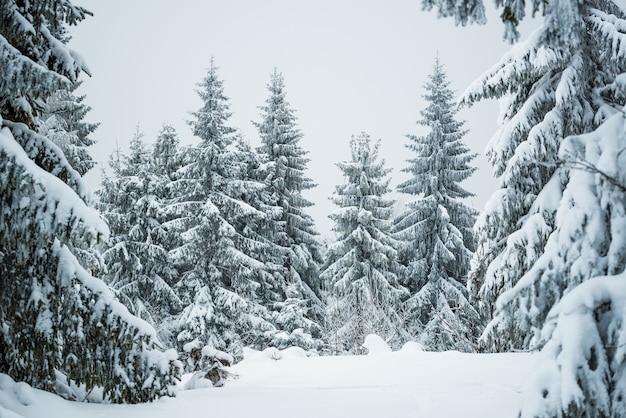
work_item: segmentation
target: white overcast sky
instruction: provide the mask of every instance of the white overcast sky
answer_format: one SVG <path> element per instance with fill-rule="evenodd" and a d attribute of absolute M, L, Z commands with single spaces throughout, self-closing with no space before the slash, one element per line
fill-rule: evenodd
<path fill-rule="evenodd" d="M 415 124 L 424 106 L 423 86 L 438 54 L 452 83 L 452 88 L 459 94 L 476 78 L 495 63 L 511 46 L 502 42 L 503 27 L 490 0 L 486 1 L 489 23 L 484 26 L 455 27 L 453 19 L 438 20 L 435 12 L 422 12 L 420 0 L 329 0 L 304 1 L 284 0 L 159 0 L 110 1 L 75 0 L 95 14 L 72 29 L 71 47 L 84 57 L 92 73 L 80 90 L 92 108 L 87 120 L 100 122 L 102 126 L 91 136 L 99 143 L 91 149 L 94 159 L 104 167 L 116 143 L 125 151 L 138 124 L 147 142 L 153 141 L 165 121 L 176 128 L 183 143 L 197 143 L 185 122 L 201 103 L 195 92 L 196 84 L 202 80 L 213 55 L 234 115 L 230 121 L 253 146 L 259 143 L 252 121 L 259 121 L 259 108 L 268 96 L 266 85 L 275 66 L 284 74 L 288 100 L 296 111 L 299 127 L 304 135 L 301 144 L 310 159 L 308 175 L 319 185 L 305 196 L 316 204 L 309 211 L 323 236 L 332 237 L 332 223 L 327 217 L 336 207 L 327 199 L 344 179 L 334 162 L 349 159 L 349 137 L 362 131 L 381 141 L 381 152 L 392 172 L 392 187 L 407 177 L 400 170 L 407 165 L 406 134 L 425 133 Z M 477 195 L 468 202 L 481 210 L 497 184 L 483 155 L 485 146 L 497 128 L 498 106 L 496 102 L 486 102 L 459 113 L 459 118 L 467 121 L 465 141 L 474 152 L 481 154 L 475 161 L 480 170 L 463 185 Z M 100 171 L 97 167 L 86 177 L 94 190 L 100 184 Z M 527 20 L 521 30 L 524 38 L 538 22 Z"/>

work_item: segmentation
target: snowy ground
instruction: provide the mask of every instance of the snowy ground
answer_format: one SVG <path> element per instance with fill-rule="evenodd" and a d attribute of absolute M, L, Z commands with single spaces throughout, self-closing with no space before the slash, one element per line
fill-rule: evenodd
<path fill-rule="evenodd" d="M 422 352 L 410 347 L 394 353 L 378 353 L 364 356 L 320 357 L 303 357 L 299 350 L 248 352 L 246 360 L 231 369 L 240 375 L 239 380 L 227 382 L 225 387 L 181 391 L 176 398 L 162 399 L 152 404 L 136 405 L 109 405 L 69 402 L 50 394 L 33 390 L 23 384 L 12 384 L 5 375 L 0 380 L 0 418 L 37 418 L 48 417 L 81 418 L 89 417 L 106 418 L 240 417 L 357 418 L 431 417 L 498 418 L 515 417 L 521 400 L 521 388 L 537 357 L 529 354 L 463 354 L 455 352 L 436 353 Z"/>

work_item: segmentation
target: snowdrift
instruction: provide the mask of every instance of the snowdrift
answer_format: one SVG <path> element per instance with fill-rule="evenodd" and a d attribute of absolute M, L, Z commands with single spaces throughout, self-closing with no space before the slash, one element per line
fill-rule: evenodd
<path fill-rule="evenodd" d="M 52 417 L 75 418 L 93 417 L 108 418 L 170 418 L 174 416 L 211 416 L 293 418 L 345 417 L 374 418 L 414 417 L 497 418 L 516 416 L 521 402 L 521 389 L 535 363 L 536 356 L 524 353 L 504 354 L 464 354 L 457 352 L 434 353 L 421 351 L 419 346 L 411 343 L 398 352 L 389 352 L 380 341 L 370 340 L 370 354 L 366 356 L 309 357 L 300 349 L 253 351 L 247 349 L 244 361 L 230 369 L 240 377 L 236 380 L 228 381 L 224 387 L 190 390 L 182 390 L 185 381 L 180 383 L 180 390 L 176 398 L 163 398 L 154 403 L 135 405 L 110 405 L 70 402 L 51 394 L 33 389 L 22 383 L 16 383 L 6 376 L 0 375 L 0 418 L 31 418 Z"/>

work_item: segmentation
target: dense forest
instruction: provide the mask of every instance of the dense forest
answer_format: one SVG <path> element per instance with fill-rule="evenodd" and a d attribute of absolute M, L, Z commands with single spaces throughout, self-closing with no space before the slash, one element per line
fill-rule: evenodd
<path fill-rule="evenodd" d="M 83 177 L 95 165 L 88 151 L 98 125 L 85 122 L 89 99 L 76 93 L 87 66 L 68 45 L 70 29 L 91 14 L 67 0 L 10 0 L 0 3 L 0 281 L 0 373 L 73 399 L 73 387 L 101 388 L 103 400 L 122 403 L 144 402 L 173 394 L 173 385 L 185 372 L 212 372 L 243 358 L 243 348 L 300 347 L 310 355 L 362 354 L 364 337 L 375 333 L 395 349 L 412 340 L 431 351 L 495 352 L 541 350 L 541 364 L 521 416 L 626 416 L 624 368 L 626 177 L 622 160 L 626 146 L 626 13 L 610 0 L 532 0 L 533 13 L 543 14 L 543 25 L 522 43 L 515 26 L 526 16 L 523 0 L 500 1 L 506 39 L 517 44 L 456 100 L 443 64 L 437 57 L 423 86 L 424 107 L 416 118 L 427 134 L 407 134 L 405 172 L 409 177 L 394 190 L 407 198 L 402 205 L 390 198 L 390 170 L 378 153 L 385 143 L 361 131 L 350 139 L 347 159 L 336 163 L 344 178 L 332 194 L 335 241 L 322 243 L 303 193 L 317 186 L 306 174 L 309 161 L 283 75 L 277 68 L 269 75 L 266 100 L 255 123 L 259 146 L 253 147 L 230 122 L 230 101 L 214 61 L 195 90 L 202 103 L 188 122 L 196 142 L 183 146 L 175 129 L 165 123 L 156 138 L 147 138 L 139 130 L 131 137 L 129 151 L 114 150 L 96 196 L 88 194 Z M 476 171 L 457 109 L 485 99 L 502 99 L 501 126 L 486 150 L 500 185 L 481 213 L 465 201 L 473 194 L 461 184 Z M 485 22 L 481 0 L 423 0 L 423 7 L 463 24 Z"/>

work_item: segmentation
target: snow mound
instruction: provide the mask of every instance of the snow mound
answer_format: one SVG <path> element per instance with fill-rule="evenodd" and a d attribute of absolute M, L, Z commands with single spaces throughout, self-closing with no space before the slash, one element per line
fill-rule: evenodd
<path fill-rule="evenodd" d="M 15 383 L 13 379 L 9 376 L 4 374 L 0 374 L 0 391 L 4 391 L 12 388 Z"/>
<path fill-rule="evenodd" d="M 254 362 L 272 360 L 276 361 L 283 358 L 283 353 L 275 347 L 268 347 L 262 351 L 258 351 L 248 347 L 243 348 L 243 356 L 245 361 L 249 363 Z"/>
<path fill-rule="evenodd" d="M 9 397 L 13 398 L 19 402 L 22 406 L 27 406 L 35 403 L 36 397 L 33 389 L 29 384 L 22 382 L 16 382 L 9 376 L 4 374 L 0 374 L 0 391 L 3 393 L 1 398 Z M 6 402 L 0 402 L 2 405 L 6 406 Z M 0 414 L 0 417 L 4 418 L 4 415 Z"/>
<path fill-rule="evenodd" d="M 262 351 L 262 354 L 263 358 L 274 360 L 279 360 L 283 358 L 282 352 L 278 349 L 274 347 L 268 347 Z"/>
<path fill-rule="evenodd" d="M 365 340 L 362 346 L 368 350 L 368 355 L 376 355 L 380 354 L 391 353 L 392 351 L 388 344 L 379 336 L 374 334 L 370 334 L 365 337 Z"/>
<path fill-rule="evenodd" d="M 400 351 L 402 352 L 409 353 L 423 352 L 425 350 L 423 345 L 415 341 L 407 341 L 402 347 Z"/>
<path fill-rule="evenodd" d="M 35 394 L 31 386 L 23 382 L 19 382 L 14 385 L 13 390 L 17 398 L 22 405 L 27 406 L 33 404 L 35 401 Z"/>
<path fill-rule="evenodd" d="M 207 372 L 201 371 L 200 372 L 196 372 L 192 374 L 190 378 L 185 382 L 183 386 L 183 390 L 189 390 L 210 388 L 214 387 L 213 382 L 205 377 Z"/>
<path fill-rule="evenodd" d="M 15 411 L 21 410 L 25 406 L 35 403 L 36 399 L 35 393 L 31 386 L 23 382 L 17 383 L 10 377 L 4 374 L 0 374 L 0 418 L 22 418 L 22 415 Z"/>
<path fill-rule="evenodd" d="M 300 358 L 309 357 L 309 354 L 303 349 L 299 347 L 290 347 L 281 351 L 282 357 L 283 358 Z"/>
<path fill-rule="evenodd" d="M 246 362 L 253 362 L 259 360 L 259 358 L 261 354 L 260 352 L 249 347 L 244 347 L 243 350 L 243 357 Z"/>

